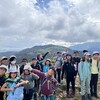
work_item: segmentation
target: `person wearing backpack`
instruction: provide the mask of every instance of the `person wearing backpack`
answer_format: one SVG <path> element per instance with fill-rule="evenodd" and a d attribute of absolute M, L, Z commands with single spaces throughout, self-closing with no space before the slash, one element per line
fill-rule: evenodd
<path fill-rule="evenodd" d="M 24 67 L 28 62 L 29 61 L 25 58 L 23 58 L 22 61 L 22 63 L 20 67 L 20 75 L 22 75 L 24 71 Z"/>
<path fill-rule="evenodd" d="M 93 56 L 91 62 L 91 80 L 90 84 L 91 90 L 91 95 L 97 98 L 99 98 L 97 94 L 97 89 L 98 77 L 99 69 L 98 65 L 99 61 L 98 63 L 99 56 L 99 52 L 98 51 L 94 51 L 93 54 Z"/>
<path fill-rule="evenodd" d="M 55 88 L 57 85 L 57 81 L 53 76 L 55 72 L 55 68 L 54 67 L 50 67 L 47 73 L 46 74 L 38 70 L 34 69 L 33 68 L 33 73 L 37 74 L 40 78 L 41 80 L 41 100 L 54 100 L 54 94 Z"/>
<path fill-rule="evenodd" d="M 43 61 L 45 58 L 49 53 L 50 52 L 46 52 L 44 55 L 40 54 L 37 55 L 37 59 L 39 64 L 40 64 L 42 70 L 43 72 Z"/>
<path fill-rule="evenodd" d="M 34 70 L 35 69 L 42 71 L 41 65 L 38 63 L 37 57 L 34 56 L 32 59 L 32 63 L 31 66 Z M 34 93 L 34 100 L 37 100 L 37 94 L 39 90 L 40 80 L 40 79 L 36 80 L 35 80 Z"/>
<path fill-rule="evenodd" d="M 14 55 L 10 56 L 8 67 L 8 72 L 11 70 L 17 70 L 18 71 L 18 75 L 20 75 L 20 71 L 19 67 L 16 63 L 16 57 L 17 56 Z"/>
<path fill-rule="evenodd" d="M 1 91 L 1 88 L 3 84 L 4 84 L 6 79 L 5 74 L 7 70 L 7 66 L 3 65 L 1 65 L 0 68 L 0 100 L 4 100 L 4 92 Z"/>
<path fill-rule="evenodd" d="M 7 92 L 7 95 L 6 98 L 7 96 L 6 100 L 22 100 L 23 98 L 23 88 L 20 88 L 20 86 L 28 83 L 27 79 L 25 82 L 24 80 L 20 79 L 21 78 L 17 76 L 18 72 L 17 70 L 10 70 L 9 76 L 6 80 L 2 87 L 1 86 L 1 91 L 6 92 Z"/>
<path fill-rule="evenodd" d="M 84 55 L 84 57 L 83 57 L 81 62 L 79 63 L 78 70 L 80 80 L 81 86 L 81 90 L 82 100 L 87 100 L 87 96 L 86 98 L 85 94 L 87 91 L 88 96 L 88 100 L 92 100 L 90 90 L 90 86 L 91 74 L 91 70 L 90 57 L 90 53 L 86 52 Z M 86 89 L 86 92 L 85 91 Z"/>
<path fill-rule="evenodd" d="M 24 70 L 24 74 L 20 77 L 24 80 L 28 80 L 30 82 L 28 84 L 24 85 L 24 100 L 33 100 L 31 99 L 35 97 L 33 97 L 34 91 L 34 80 L 40 79 L 39 78 L 39 76 L 33 73 L 31 75 L 31 70 L 32 70 L 31 66 L 27 64 L 26 66 L 25 64 Z"/>
<path fill-rule="evenodd" d="M 62 53 L 61 51 L 57 51 L 57 56 L 53 58 L 56 60 L 54 67 L 55 66 L 57 72 L 58 78 L 58 82 L 60 85 L 61 81 L 61 74 L 62 66 L 63 62 Z"/>
<path fill-rule="evenodd" d="M 66 58 L 66 62 L 64 62 L 62 69 L 62 81 L 63 79 L 64 73 L 66 73 L 66 77 L 67 87 L 67 92 L 66 90 L 67 94 L 68 99 L 69 98 L 73 98 L 75 95 L 75 79 L 77 71 L 74 69 L 76 69 L 76 65 L 75 64 L 72 60 L 72 55 L 71 54 L 67 54 Z M 72 84 L 72 88 L 71 95 L 69 89 L 70 87 L 70 83 Z"/>

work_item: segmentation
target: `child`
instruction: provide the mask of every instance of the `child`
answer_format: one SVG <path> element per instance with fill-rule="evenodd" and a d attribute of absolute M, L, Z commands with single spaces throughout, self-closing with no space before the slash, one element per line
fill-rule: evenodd
<path fill-rule="evenodd" d="M 16 57 L 17 56 L 13 55 L 11 56 L 10 56 L 8 68 L 8 72 L 11 70 L 17 70 L 18 72 L 18 76 L 20 71 L 19 68 L 19 67 L 16 63 Z"/>
<path fill-rule="evenodd" d="M 24 66 L 28 63 L 28 60 L 25 58 L 23 58 L 22 61 L 22 63 L 20 67 L 20 75 L 22 75 L 24 70 Z"/>
<path fill-rule="evenodd" d="M 99 62 L 100 64 L 99 59 L 99 55 L 100 55 L 98 51 L 94 51 L 92 55 L 92 59 L 90 60 L 91 64 L 91 77 L 90 86 L 91 90 L 90 88 L 91 94 L 92 97 L 93 95 L 96 99 L 100 99 L 98 95 L 98 90 L 97 92 L 98 88 L 98 79 L 99 75 L 98 77 L 99 71 Z"/>
<path fill-rule="evenodd" d="M 33 57 L 32 59 L 32 63 L 31 66 L 33 69 L 37 69 L 41 71 L 42 71 L 41 65 L 38 63 L 37 57 Z M 37 100 L 37 93 L 39 89 L 40 81 L 40 79 L 36 80 L 35 80 L 34 93 L 34 100 Z"/>
<path fill-rule="evenodd" d="M 47 73 L 51 65 L 51 63 L 50 59 L 47 59 L 45 62 L 45 64 L 43 68 L 43 72 L 46 73 Z"/>
<path fill-rule="evenodd" d="M 4 57 L 1 57 L 1 65 L 3 65 L 7 66 L 8 69 L 8 62 L 9 64 L 8 59 L 6 56 L 2 56 Z M 8 71 L 7 70 L 5 74 L 6 78 L 7 78 L 9 74 L 8 75 Z"/>
<path fill-rule="evenodd" d="M 6 92 L 7 92 L 7 100 L 16 100 L 16 98 L 19 100 L 22 100 L 24 98 L 22 97 L 20 98 L 18 99 L 18 96 L 14 95 L 11 95 L 16 93 L 15 90 L 17 90 L 18 91 L 17 88 L 22 85 L 25 84 L 29 83 L 27 82 L 29 81 L 25 81 L 21 80 L 18 76 L 17 78 L 17 72 L 18 74 L 17 70 L 10 70 L 9 76 L 7 80 L 5 82 L 1 88 L 1 91 Z M 16 83 L 15 87 L 12 87 L 13 85 L 14 84 Z M 19 94 L 19 98 L 20 96 L 20 94 Z M 21 93 L 21 95 L 22 94 L 24 93 Z M 19 93 L 20 93 L 20 92 L 19 90 Z M 13 89 L 12 90 L 12 88 L 13 88 Z M 17 89 L 15 89 L 15 88 L 16 88 Z M 17 92 L 17 94 L 18 94 L 18 93 Z M 24 95 L 22 95 L 22 96 L 23 96 Z"/>
<path fill-rule="evenodd" d="M 47 99 L 51 100 L 54 100 L 54 91 L 57 84 L 57 81 L 53 76 L 55 72 L 55 68 L 54 67 L 50 67 L 47 73 L 46 74 L 38 70 L 34 69 L 33 68 L 33 72 L 39 76 L 41 80 L 41 100 L 49 100 Z"/>
<path fill-rule="evenodd" d="M 68 98 L 72 97 L 73 98 L 75 94 L 75 80 L 76 72 L 75 68 L 76 66 L 74 62 L 73 63 L 72 58 L 71 54 L 67 54 L 67 55 L 66 59 L 67 57 L 66 62 L 65 61 L 63 66 L 62 73 L 62 79 L 63 81 L 63 76 L 66 71 L 66 75 L 67 89 L 67 96 Z M 70 95 L 69 89 L 70 85 L 70 81 L 72 85 L 72 91 Z"/>
<path fill-rule="evenodd" d="M 91 100 L 92 100 L 90 90 L 90 83 L 91 77 L 91 73 L 90 68 L 91 70 L 89 58 L 90 54 L 88 52 L 86 53 L 85 53 L 83 58 L 81 62 L 79 64 L 78 70 L 80 78 L 81 84 L 81 90 L 82 100 L 86 100 L 85 92 L 85 88 L 86 90 L 88 95 L 88 99 Z"/>
<path fill-rule="evenodd" d="M 43 61 L 48 54 L 49 52 L 45 53 L 44 55 L 40 54 L 37 55 L 37 59 L 39 64 L 40 64 L 42 70 L 43 72 Z"/>
<path fill-rule="evenodd" d="M 31 75 L 31 69 L 32 69 L 30 65 L 25 65 L 24 70 L 24 74 L 22 76 L 23 81 L 24 80 L 28 80 L 30 82 L 26 85 L 24 85 L 24 100 L 32 100 L 34 89 L 34 80 L 35 80 L 39 79 L 39 75 L 38 77 L 37 75 L 33 73 Z"/>
<path fill-rule="evenodd" d="M 59 86 L 61 82 L 61 71 L 63 62 L 62 53 L 61 51 L 57 51 L 57 56 L 53 58 L 56 60 L 55 65 L 56 71 L 57 71 Z M 56 78 L 56 75 L 55 76 Z"/>
<path fill-rule="evenodd" d="M 5 82 L 6 78 L 5 79 L 5 74 L 7 70 L 7 66 L 3 65 L 1 65 L 0 68 L 0 100 L 4 100 L 4 92 L 1 92 L 1 88 L 2 86 Z"/>

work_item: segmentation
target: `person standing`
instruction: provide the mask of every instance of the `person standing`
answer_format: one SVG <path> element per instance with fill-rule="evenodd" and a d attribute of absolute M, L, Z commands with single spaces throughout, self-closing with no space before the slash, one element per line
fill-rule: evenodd
<path fill-rule="evenodd" d="M 69 98 L 73 97 L 72 98 L 75 96 L 75 82 L 76 72 L 75 68 L 76 66 L 74 62 L 72 60 L 72 55 L 71 54 L 67 54 L 67 56 L 66 63 L 65 61 L 62 69 L 62 81 L 63 79 L 64 73 L 66 73 L 66 77 L 67 87 L 67 92 L 66 90 L 67 94 L 68 99 Z M 69 87 L 70 89 L 70 84 L 71 82 L 72 88 L 71 94 L 70 95 Z"/>
<path fill-rule="evenodd" d="M 57 56 L 53 58 L 56 60 L 55 65 L 56 70 L 58 75 L 58 83 L 61 83 L 61 73 L 63 60 L 62 56 L 62 52 L 60 51 L 58 51 L 57 54 Z"/>
<path fill-rule="evenodd" d="M 20 74 L 21 76 L 24 71 L 24 67 L 28 62 L 29 61 L 25 58 L 23 58 L 22 61 L 22 65 L 20 67 Z"/>
<path fill-rule="evenodd" d="M 7 66 L 3 65 L 1 65 L 0 68 L 0 100 L 4 100 L 4 92 L 1 91 L 1 88 L 3 84 L 4 84 L 6 79 L 5 74 L 7 70 Z"/>
<path fill-rule="evenodd" d="M 98 77 L 99 69 L 98 65 L 99 53 L 98 51 L 94 51 L 93 54 L 93 56 L 91 60 L 91 80 L 90 84 L 91 90 L 91 95 L 97 98 L 99 98 L 97 94 L 97 89 Z"/>
<path fill-rule="evenodd" d="M 83 58 L 81 62 L 79 64 L 78 68 L 78 72 L 80 77 L 78 78 L 80 78 L 81 86 L 81 90 L 82 100 L 87 100 L 86 96 L 85 95 L 85 89 L 88 95 L 88 99 L 91 100 L 92 100 L 90 91 L 90 87 L 91 73 L 91 66 L 89 58 L 90 57 L 90 53 L 86 52 L 88 53 L 85 53 Z"/>

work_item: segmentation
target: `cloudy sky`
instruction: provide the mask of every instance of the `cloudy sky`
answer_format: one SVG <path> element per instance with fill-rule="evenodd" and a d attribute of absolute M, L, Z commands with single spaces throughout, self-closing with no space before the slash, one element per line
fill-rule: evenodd
<path fill-rule="evenodd" d="M 0 52 L 3 51 L 21 50 L 28 47 L 32 47 L 36 45 L 53 44 L 68 46 L 79 43 L 82 43 L 92 41 L 99 41 L 100 35 L 100 0 L 0 0 Z"/>

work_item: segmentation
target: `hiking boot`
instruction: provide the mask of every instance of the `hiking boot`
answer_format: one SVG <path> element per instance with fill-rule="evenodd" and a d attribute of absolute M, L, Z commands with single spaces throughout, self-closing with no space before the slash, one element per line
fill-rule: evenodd
<path fill-rule="evenodd" d="M 92 98 L 90 94 L 88 94 L 88 99 L 91 100 L 92 100 Z"/>
<path fill-rule="evenodd" d="M 94 94 L 92 90 L 90 91 L 92 98 L 94 95 Z"/>
<path fill-rule="evenodd" d="M 82 98 L 82 100 L 87 100 L 85 95 L 83 95 Z"/>
<path fill-rule="evenodd" d="M 72 92 L 71 94 L 71 98 L 74 98 L 75 96 L 75 92 Z"/>
<path fill-rule="evenodd" d="M 67 93 L 67 97 L 70 98 L 71 97 L 68 91 Z"/>
<path fill-rule="evenodd" d="M 99 96 L 94 94 L 94 97 L 98 99 L 99 99 Z"/>

